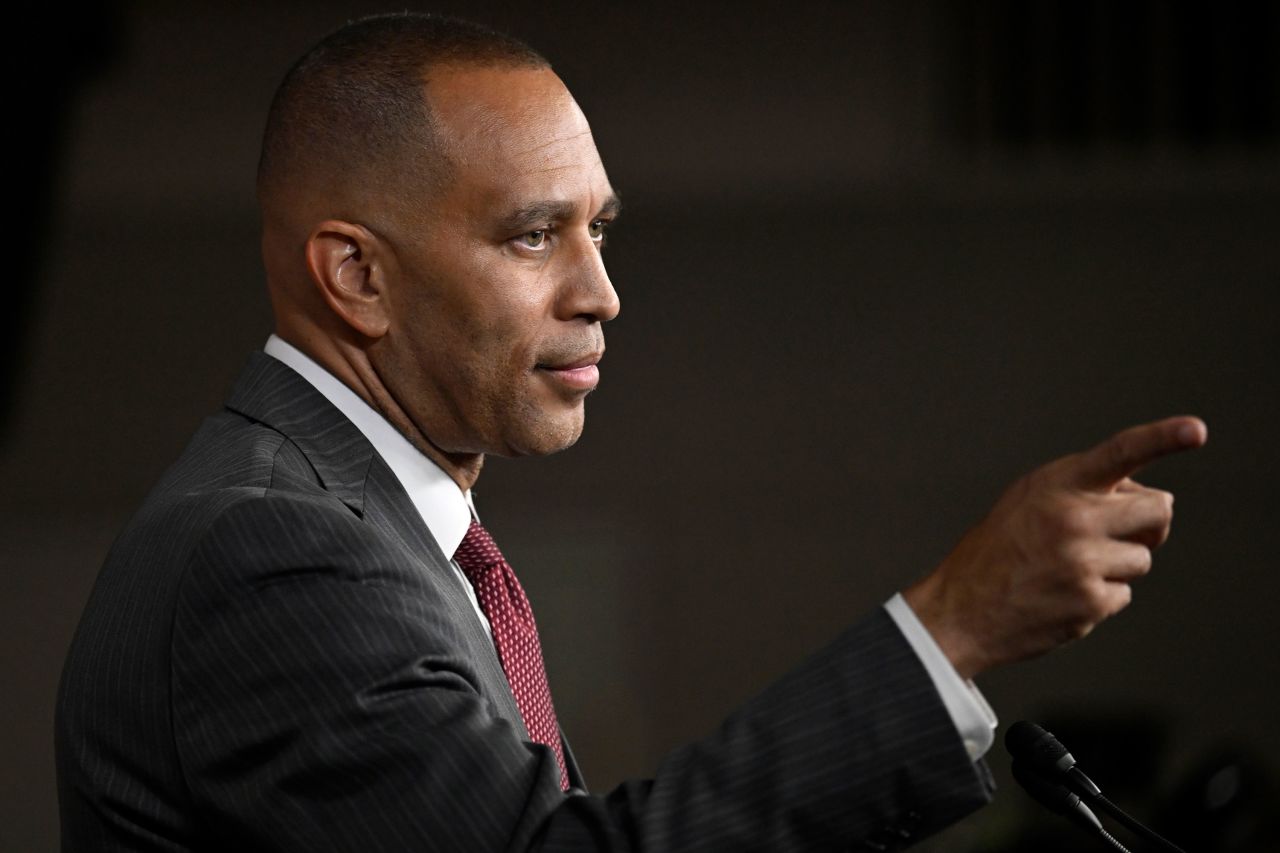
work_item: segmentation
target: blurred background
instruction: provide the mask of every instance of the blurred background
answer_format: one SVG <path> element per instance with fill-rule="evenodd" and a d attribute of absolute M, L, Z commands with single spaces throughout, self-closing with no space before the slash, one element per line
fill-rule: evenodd
<path fill-rule="evenodd" d="M 1280 323 L 1275 298 L 1280 264 L 1280 13 L 1272 3 L 876 2 L 575 4 L 435 3 L 525 38 L 549 56 L 584 108 L 626 210 L 606 254 L 623 303 L 580 445 L 548 459 L 489 461 L 476 500 L 535 603 L 558 710 L 595 791 L 652 770 L 665 750 L 708 731 L 730 710 L 863 613 L 932 568 L 1016 475 L 1132 423 L 1190 411 L 1209 421 L 1212 441 L 1202 452 L 1158 463 L 1142 479 L 1178 493 L 1176 531 L 1126 613 L 1078 644 L 979 679 L 1004 724 L 1029 716 L 1057 731 L 1113 799 L 1192 850 L 1273 850 L 1277 831 L 1277 654 Z M 52 752 L 53 698 L 62 658 L 101 559 L 114 535 L 271 328 L 257 248 L 253 176 L 268 100 L 288 65 L 324 33 L 381 4 L 309 2 L 121 2 L 15 13 L 7 48 L 11 203 L 0 408 L 0 850 L 55 851 L 58 839 Z M 1011 781 L 1002 745 L 989 757 L 1002 786 L 996 801 L 924 848 L 954 851 L 1087 849 L 1088 842 L 1057 816 L 1041 816 Z"/>

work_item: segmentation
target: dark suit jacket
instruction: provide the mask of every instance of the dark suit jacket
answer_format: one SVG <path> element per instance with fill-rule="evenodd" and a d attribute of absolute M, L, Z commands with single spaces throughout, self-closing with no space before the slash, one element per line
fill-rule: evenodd
<path fill-rule="evenodd" d="M 652 780 L 627 782 L 605 796 L 562 793 L 552 751 L 530 743 L 492 647 L 456 577 L 392 472 L 353 425 L 299 375 L 267 355 L 254 355 L 221 413 L 209 418 L 113 546 L 91 596 L 65 665 L 55 724 L 64 850 L 492 851 L 615 850 L 676 851 L 894 849 L 963 816 L 990 797 L 985 767 L 972 765 L 926 673 L 890 618 L 879 609 L 729 717 L 714 734 L 668 755 Z M 583 784 L 570 756 L 572 782 Z"/>

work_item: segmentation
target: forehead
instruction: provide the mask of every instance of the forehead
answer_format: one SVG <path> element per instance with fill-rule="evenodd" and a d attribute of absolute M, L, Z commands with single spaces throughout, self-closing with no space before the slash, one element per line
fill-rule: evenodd
<path fill-rule="evenodd" d="M 437 137 L 454 169 L 449 195 L 477 211 L 527 200 L 565 201 L 598 208 L 612 192 L 586 118 L 561 81 L 550 69 L 465 67 L 436 69 L 428 77 L 428 96 L 435 121 Z"/>

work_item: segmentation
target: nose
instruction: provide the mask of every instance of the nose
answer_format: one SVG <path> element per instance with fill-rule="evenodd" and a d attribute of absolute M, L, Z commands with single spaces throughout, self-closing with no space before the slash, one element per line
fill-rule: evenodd
<path fill-rule="evenodd" d="M 567 271 L 560 312 L 565 319 L 581 317 L 591 321 L 607 322 L 615 318 L 620 310 L 620 301 L 607 273 L 599 247 L 592 241 L 583 239 L 581 246 L 575 246 L 571 261 L 573 268 Z"/>

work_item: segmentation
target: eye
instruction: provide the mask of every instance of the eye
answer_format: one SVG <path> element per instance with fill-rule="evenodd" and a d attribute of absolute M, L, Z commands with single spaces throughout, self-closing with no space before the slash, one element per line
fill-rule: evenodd
<path fill-rule="evenodd" d="M 609 224 L 605 219 L 598 219 L 591 222 L 588 227 L 588 232 L 591 239 L 598 241 L 602 241 Z"/>
<path fill-rule="evenodd" d="M 538 229 L 526 233 L 520 236 L 518 240 L 524 247 L 532 249 L 540 249 L 545 244 L 548 232 L 544 229 Z"/>

